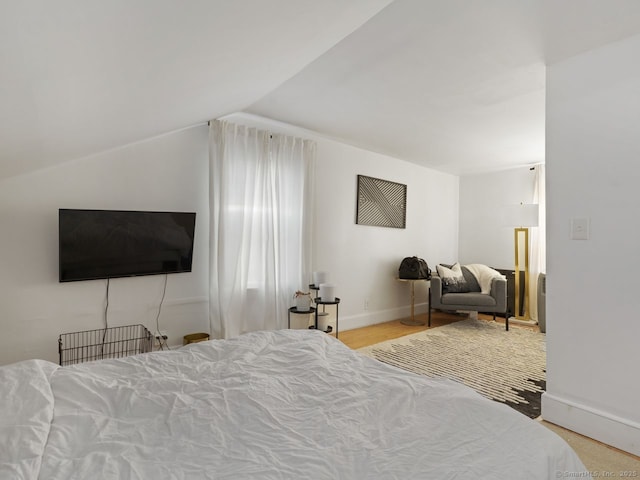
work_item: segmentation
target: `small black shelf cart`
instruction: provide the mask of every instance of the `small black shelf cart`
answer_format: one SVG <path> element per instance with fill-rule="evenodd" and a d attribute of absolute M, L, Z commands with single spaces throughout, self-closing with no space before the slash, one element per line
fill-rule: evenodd
<path fill-rule="evenodd" d="M 338 339 L 338 305 L 340 302 L 340 298 L 336 297 L 331 301 L 327 300 L 323 300 L 317 297 L 314 301 L 318 305 L 323 305 L 323 311 L 326 305 L 335 305 L 336 309 L 336 322 L 335 335 Z M 319 317 L 318 309 L 316 309 L 315 322 L 315 328 L 318 328 L 318 315 Z M 326 333 L 331 333 L 333 327 L 329 326 Z"/>
<path fill-rule="evenodd" d="M 338 304 L 340 303 L 340 299 L 336 296 L 333 301 L 325 301 L 318 297 L 319 286 L 310 283 L 309 288 L 317 293 L 314 300 L 317 306 L 322 305 L 322 312 L 319 312 L 319 308 L 317 308 L 315 318 L 315 328 L 318 328 L 318 316 L 329 315 L 325 310 L 326 305 L 335 305 L 336 309 L 336 325 L 335 334 L 338 339 Z M 327 333 L 332 333 L 332 328 L 330 325 L 326 332 Z"/>
<path fill-rule="evenodd" d="M 310 309 L 306 311 L 302 311 L 297 309 L 297 307 L 293 306 L 295 307 L 290 307 L 288 310 L 288 327 L 290 330 L 291 326 L 291 314 L 308 315 L 309 315 L 316 312 L 316 308 L 314 307 L 310 307 Z"/>

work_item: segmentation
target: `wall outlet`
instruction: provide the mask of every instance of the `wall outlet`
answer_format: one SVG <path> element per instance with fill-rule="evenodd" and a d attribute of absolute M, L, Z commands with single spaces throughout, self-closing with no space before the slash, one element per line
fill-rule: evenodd
<path fill-rule="evenodd" d="M 364 306 L 363 304 L 364 310 L 368 310 L 369 308 L 370 301 L 369 298 L 365 298 L 364 301 Z"/>
<path fill-rule="evenodd" d="M 167 332 L 163 330 L 162 330 L 155 332 L 155 336 L 156 340 L 167 340 L 168 338 Z"/>

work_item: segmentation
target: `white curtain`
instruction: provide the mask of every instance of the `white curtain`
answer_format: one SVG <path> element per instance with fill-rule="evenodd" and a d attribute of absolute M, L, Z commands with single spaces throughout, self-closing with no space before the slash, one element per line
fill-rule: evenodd
<path fill-rule="evenodd" d="M 294 291 L 308 287 L 311 275 L 311 234 L 313 207 L 312 175 L 315 161 L 316 142 L 271 133 L 219 120 L 210 121 L 209 149 L 210 157 L 210 328 L 214 338 L 229 338 L 251 331 L 287 327 L 287 310 L 292 304 Z"/>
<path fill-rule="evenodd" d="M 534 194 L 533 203 L 538 203 L 538 227 L 531 229 L 531 252 L 530 279 L 529 298 L 531 299 L 529 311 L 531 319 L 538 320 L 537 297 L 538 290 L 537 288 L 538 274 L 546 272 L 546 206 L 545 183 L 545 164 L 539 164 L 535 166 L 535 177 Z"/>

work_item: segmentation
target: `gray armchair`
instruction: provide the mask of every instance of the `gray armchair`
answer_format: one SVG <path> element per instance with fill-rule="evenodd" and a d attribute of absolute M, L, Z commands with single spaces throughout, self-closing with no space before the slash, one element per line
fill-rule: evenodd
<path fill-rule="evenodd" d="M 489 294 L 483 294 L 477 284 L 470 283 L 470 291 L 462 293 L 447 293 L 445 286 L 443 293 L 443 283 L 441 278 L 435 274 L 431 277 L 430 286 L 428 324 L 431 325 L 431 309 L 473 311 L 489 313 L 493 313 L 493 318 L 495 322 L 497 312 L 505 315 L 505 329 L 509 330 L 509 320 L 507 312 L 507 280 L 503 278 L 493 278 L 491 281 L 491 289 Z M 463 273 L 467 276 L 465 270 L 463 265 Z"/>

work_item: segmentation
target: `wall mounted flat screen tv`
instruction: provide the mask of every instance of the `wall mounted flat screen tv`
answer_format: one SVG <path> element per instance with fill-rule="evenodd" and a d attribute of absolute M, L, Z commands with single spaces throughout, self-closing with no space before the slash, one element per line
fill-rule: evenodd
<path fill-rule="evenodd" d="M 59 281 L 63 282 L 133 276 L 171 273 L 190 272 L 192 267 L 195 221 L 195 213 L 181 212 L 124 211 L 102 210 L 59 209 Z"/>

